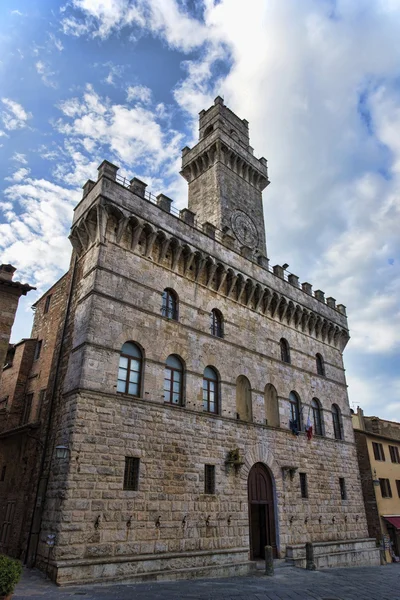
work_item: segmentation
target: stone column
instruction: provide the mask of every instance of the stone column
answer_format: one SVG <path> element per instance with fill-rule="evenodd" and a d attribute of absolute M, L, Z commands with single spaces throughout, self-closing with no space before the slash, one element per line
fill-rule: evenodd
<path fill-rule="evenodd" d="M 273 576 L 274 574 L 273 553 L 272 547 L 270 546 L 265 546 L 265 574 L 268 576 Z"/>

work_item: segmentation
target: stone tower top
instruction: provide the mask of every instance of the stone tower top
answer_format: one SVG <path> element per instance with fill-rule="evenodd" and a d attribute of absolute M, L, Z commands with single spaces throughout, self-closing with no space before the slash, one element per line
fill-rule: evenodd
<path fill-rule="evenodd" d="M 188 207 L 196 216 L 197 221 L 201 226 L 208 223 L 228 234 L 234 236 L 242 247 L 255 258 L 266 255 L 265 233 L 262 200 L 262 191 L 269 183 L 266 158 L 258 159 L 254 157 L 252 148 L 249 143 L 249 129 L 247 120 L 241 119 L 225 106 L 221 97 L 217 97 L 210 109 L 201 111 L 199 117 L 199 141 L 192 149 L 185 147 L 182 152 L 182 176 L 189 182 L 189 192 Z"/>

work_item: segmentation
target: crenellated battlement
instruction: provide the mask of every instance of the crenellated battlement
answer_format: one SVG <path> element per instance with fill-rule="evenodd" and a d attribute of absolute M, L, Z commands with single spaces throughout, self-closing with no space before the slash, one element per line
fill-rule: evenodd
<path fill-rule="evenodd" d="M 268 259 L 260 254 L 256 257 L 244 246 L 240 246 L 236 238 L 208 223 L 199 224 L 195 214 L 186 208 L 180 210 L 175 207 L 171 198 L 163 194 L 155 195 L 148 191 L 146 183 L 136 178 L 128 179 L 118 175 L 118 167 L 106 161 L 99 166 L 97 183 L 90 180 L 83 186 L 83 199 L 76 207 L 70 239 L 78 256 L 84 254 L 93 244 L 111 241 L 158 263 L 162 264 L 166 256 L 170 256 L 170 268 L 185 277 L 194 277 L 196 283 L 201 283 L 249 308 L 281 321 L 343 350 L 349 338 L 344 307 L 336 304 L 334 297 L 325 300 L 324 292 L 317 290 L 313 293 L 311 284 L 305 282 L 300 285 L 298 276 L 287 271 L 288 264 L 271 266 Z"/>

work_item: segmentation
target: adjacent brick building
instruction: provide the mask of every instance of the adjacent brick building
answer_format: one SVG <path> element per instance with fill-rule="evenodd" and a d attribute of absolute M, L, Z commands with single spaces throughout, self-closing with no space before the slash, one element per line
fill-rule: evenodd
<path fill-rule="evenodd" d="M 357 413 L 353 414 L 353 423 L 367 520 L 369 535 L 376 538 L 382 549 L 382 554 L 387 563 L 400 559 L 400 423 L 384 420 L 377 417 L 370 417 L 364 416 L 362 409 L 358 408 Z"/>
<path fill-rule="evenodd" d="M 272 546 L 275 557 L 287 557 L 299 566 L 305 563 L 305 542 L 314 541 L 317 566 L 378 563 L 379 553 L 368 535 L 348 400 L 342 354 L 349 337 L 345 307 L 285 271 L 285 266 L 270 267 L 265 241 L 262 192 L 269 183 L 266 159 L 256 159 L 249 144 L 248 123 L 231 112 L 218 97 L 212 107 L 200 113 L 200 140 L 193 149 L 183 148 L 181 173 L 189 184 L 189 207 L 178 212 L 166 195 L 151 196 L 144 181 L 119 177 L 117 167 L 105 160 L 99 167 L 98 179 L 84 184 L 82 201 L 76 206 L 70 238 L 74 249 L 70 271 L 60 285 L 60 307 L 53 325 L 44 332 L 47 317 L 37 307 L 33 334 L 53 356 L 45 368 L 43 353 L 37 360 L 35 373 L 47 373 L 39 385 L 47 387 L 45 408 L 40 413 L 42 447 L 28 552 L 29 564 L 45 565 L 49 556 L 51 576 L 60 583 L 131 578 L 171 578 L 248 572 L 256 558 L 262 558 L 265 544 Z M 308 422 L 314 423 L 312 440 L 304 433 Z"/>

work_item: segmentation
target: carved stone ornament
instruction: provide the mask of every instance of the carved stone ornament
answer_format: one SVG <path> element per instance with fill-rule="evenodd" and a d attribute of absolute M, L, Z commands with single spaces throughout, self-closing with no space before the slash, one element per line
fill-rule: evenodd
<path fill-rule="evenodd" d="M 251 218 L 245 213 L 239 210 L 233 212 L 231 219 L 231 226 L 234 234 L 242 246 L 246 246 L 253 249 L 258 245 L 258 234 L 256 226 Z"/>

